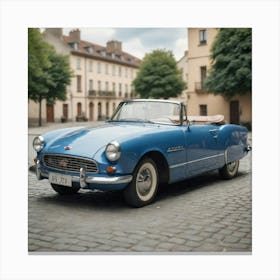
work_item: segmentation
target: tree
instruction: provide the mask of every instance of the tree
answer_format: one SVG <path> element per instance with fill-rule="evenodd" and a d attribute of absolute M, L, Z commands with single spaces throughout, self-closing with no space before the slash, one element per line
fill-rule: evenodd
<path fill-rule="evenodd" d="M 251 93 L 252 69 L 252 33 L 250 28 L 222 28 L 219 32 L 215 40 L 211 49 L 211 53 L 212 65 L 205 83 L 206 90 L 215 94 L 220 94 L 230 99 L 232 97 L 238 95 L 243 95 Z"/>
<path fill-rule="evenodd" d="M 53 47 L 43 40 L 42 36 L 38 28 L 29 28 L 28 31 L 28 98 L 39 103 L 39 126 L 42 126 L 42 119 L 41 112 L 42 100 L 45 99 L 48 104 L 53 104 L 57 99 L 62 100 L 66 100 L 66 87 L 71 81 L 72 72 L 70 68 L 68 56 L 61 55 L 56 53 Z"/>
<path fill-rule="evenodd" d="M 162 50 L 156 50 L 151 53 L 145 55 L 136 78 L 133 82 L 134 87 L 136 92 L 139 93 L 142 98 L 162 98 L 167 99 L 170 97 L 176 97 L 181 93 L 185 86 L 185 84 L 183 80 L 180 72 L 177 68 L 176 62 L 172 53 L 173 52 Z"/>

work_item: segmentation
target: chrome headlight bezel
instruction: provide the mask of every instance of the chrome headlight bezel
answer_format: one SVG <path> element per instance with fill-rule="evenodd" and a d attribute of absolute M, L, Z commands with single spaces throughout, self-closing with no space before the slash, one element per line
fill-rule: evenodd
<path fill-rule="evenodd" d="M 40 136 L 35 137 L 33 141 L 33 148 L 36 152 L 40 152 L 41 151 L 43 147 L 45 142 L 43 136 L 40 135 Z"/>
<path fill-rule="evenodd" d="M 115 142 L 111 142 L 106 146 L 105 151 L 106 158 L 111 162 L 115 162 L 116 161 L 120 158 L 121 154 L 120 144 L 118 142 L 114 141 Z"/>

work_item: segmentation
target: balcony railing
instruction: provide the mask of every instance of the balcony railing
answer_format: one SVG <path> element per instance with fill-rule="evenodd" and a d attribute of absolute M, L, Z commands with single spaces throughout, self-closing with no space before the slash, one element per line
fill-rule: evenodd
<path fill-rule="evenodd" d="M 205 93 L 207 92 L 205 86 L 205 82 L 195 82 L 195 92 L 198 93 Z"/>
<path fill-rule="evenodd" d="M 112 98 L 116 97 L 116 93 L 113 91 L 105 91 L 93 90 L 89 90 L 88 95 L 90 97 L 97 97 L 108 98 Z"/>

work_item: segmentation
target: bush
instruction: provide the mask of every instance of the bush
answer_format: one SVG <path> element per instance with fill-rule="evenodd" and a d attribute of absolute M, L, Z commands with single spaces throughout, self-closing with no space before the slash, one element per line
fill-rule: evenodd
<path fill-rule="evenodd" d="M 63 116 L 61 118 L 61 122 L 63 123 L 67 122 L 67 118 Z"/>

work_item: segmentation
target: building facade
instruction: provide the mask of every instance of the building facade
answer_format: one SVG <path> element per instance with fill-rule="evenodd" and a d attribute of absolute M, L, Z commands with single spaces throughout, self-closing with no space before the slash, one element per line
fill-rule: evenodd
<path fill-rule="evenodd" d="M 122 100 L 131 98 L 134 94 L 132 82 L 136 76 L 141 60 L 127 53 L 122 50 L 122 43 L 118 41 L 108 41 L 106 47 L 82 40 L 80 30 L 76 29 L 71 31 L 68 36 L 64 36 L 62 32 L 62 28 L 47 28 L 44 32 L 44 38 L 49 44 L 53 45 L 58 53 L 69 55 L 70 65 L 73 72 L 71 83 L 67 88 L 67 97 L 66 101 L 61 101 L 57 100 L 53 105 L 48 104 L 44 101 L 42 105 L 42 118 L 43 122 L 52 122 L 86 120 L 103 120 L 109 118 L 115 109 Z M 38 123 L 39 111 L 39 105 L 29 99 L 29 123 Z"/>
<path fill-rule="evenodd" d="M 177 67 L 180 72 L 181 72 L 182 78 L 186 85 L 186 87 L 178 97 L 174 98 L 169 98 L 170 100 L 174 100 L 179 101 L 185 103 L 186 103 L 187 93 L 188 74 L 188 51 L 186 51 L 185 50 L 184 55 L 178 62 L 177 60 Z"/>
<path fill-rule="evenodd" d="M 204 83 L 206 79 L 208 70 L 210 69 L 211 64 L 210 55 L 211 47 L 218 32 L 218 28 L 188 28 L 188 80 L 187 101 L 188 115 L 210 115 L 221 114 L 225 116 L 225 121 L 229 123 L 244 124 L 251 124 L 252 120 L 252 104 L 251 95 L 241 96 L 237 96 L 227 101 L 222 95 L 216 95 L 206 92 L 204 87 Z"/>

